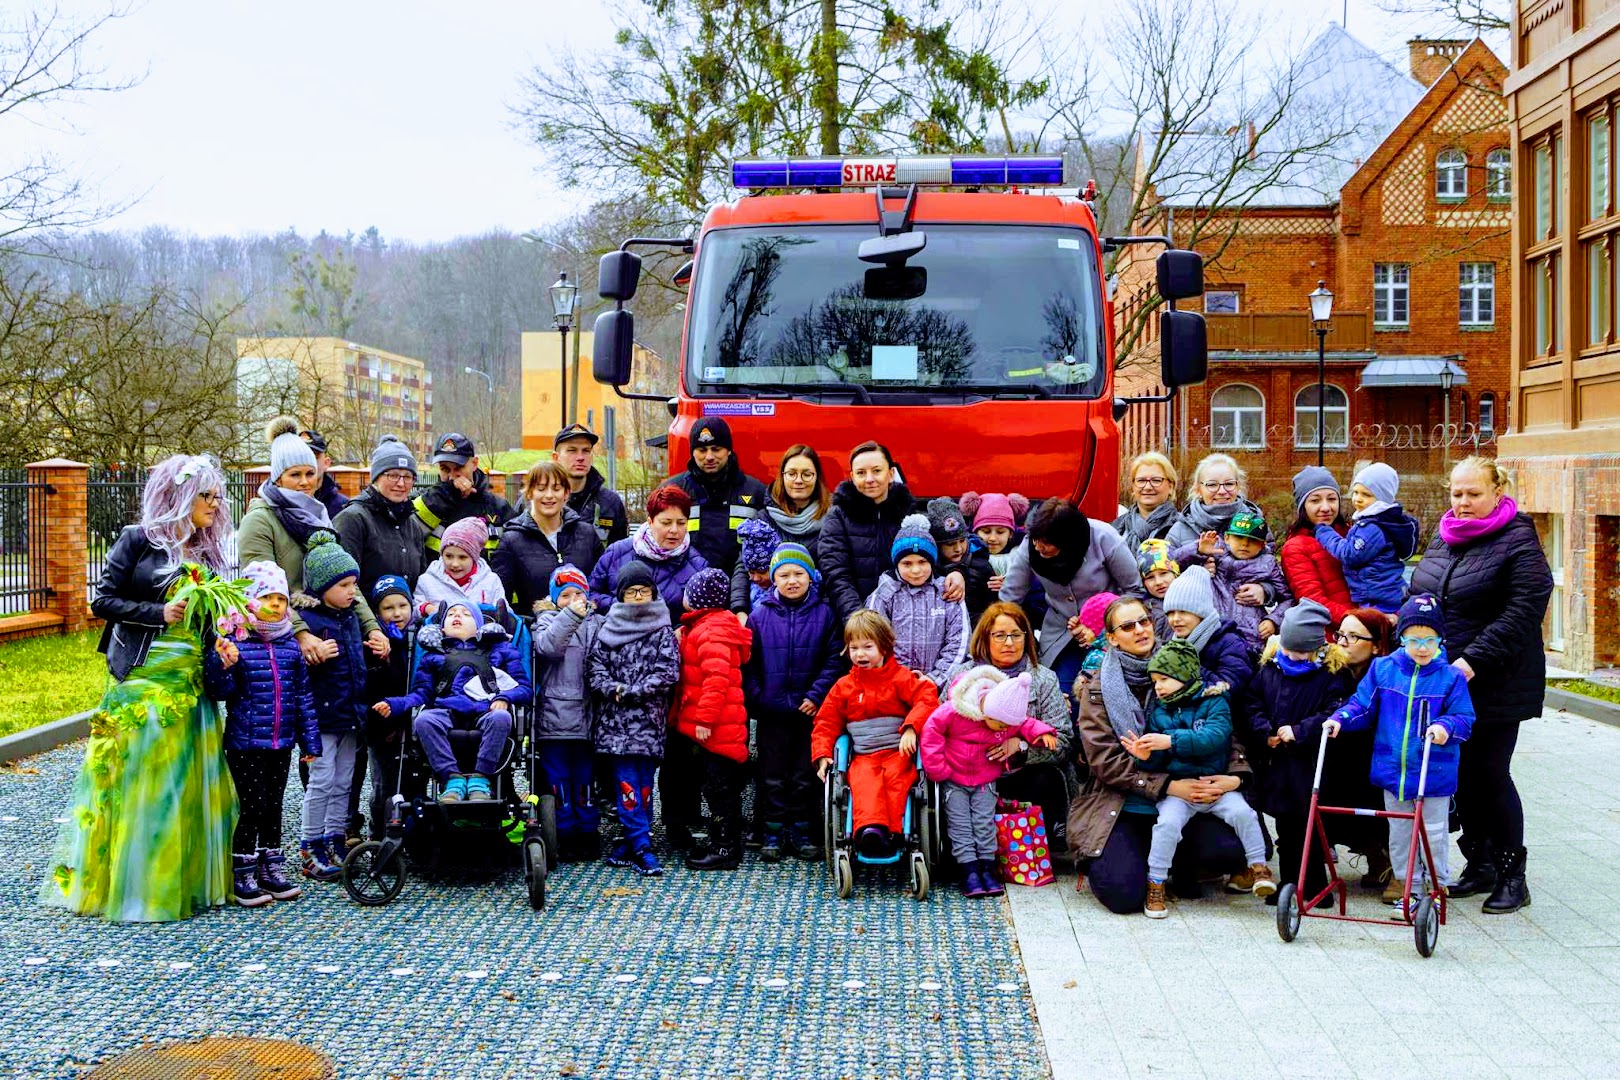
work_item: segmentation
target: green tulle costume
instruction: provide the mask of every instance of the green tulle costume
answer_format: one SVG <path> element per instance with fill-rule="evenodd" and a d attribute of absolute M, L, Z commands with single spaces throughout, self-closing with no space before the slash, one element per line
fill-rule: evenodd
<path fill-rule="evenodd" d="M 202 693 L 203 646 L 196 632 L 176 623 L 153 641 L 146 662 L 108 690 L 91 720 L 91 736 L 52 870 L 42 888 L 42 902 L 118 922 L 174 921 L 228 902 L 232 891 L 231 840 L 237 816 L 237 796 L 223 758 L 223 718 L 215 704 Z"/>

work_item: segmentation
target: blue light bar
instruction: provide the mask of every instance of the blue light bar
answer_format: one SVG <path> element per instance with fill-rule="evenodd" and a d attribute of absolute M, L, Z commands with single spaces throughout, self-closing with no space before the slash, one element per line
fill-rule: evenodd
<path fill-rule="evenodd" d="M 868 188 L 882 184 L 937 186 L 1054 186 L 1063 184 L 1063 161 L 1061 156 L 1023 155 L 921 155 L 892 157 L 749 159 L 733 163 L 733 185 L 743 189 L 842 187 Z"/>

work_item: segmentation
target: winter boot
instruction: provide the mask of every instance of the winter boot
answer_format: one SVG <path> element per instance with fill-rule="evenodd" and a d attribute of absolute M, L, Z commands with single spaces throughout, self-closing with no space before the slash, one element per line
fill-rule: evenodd
<path fill-rule="evenodd" d="M 987 887 L 980 869 L 981 863 L 977 862 L 966 863 L 964 876 L 961 887 L 965 898 L 982 898 L 989 895 Z"/>
<path fill-rule="evenodd" d="M 257 853 L 257 879 L 260 887 L 278 901 L 289 901 L 298 899 L 301 895 L 301 887 L 285 876 L 285 857 L 280 849 L 260 849 Z"/>
<path fill-rule="evenodd" d="M 1165 883 L 1149 881 L 1143 910 L 1143 914 L 1150 919 L 1164 919 L 1169 915 Z"/>
<path fill-rule="evenodd" d="M 465 800 L 468 794 L 467 779 L 460 774 L 453 774 L 442 784 L 439 802 L 444 803 L 458 802 Z"/>
<path fill-rule="evenodd" d="M 789 827 L 786 836 L 786 848 L 800 860 L 814 862 L 827 858 L 821 838 L 809 822 L 801 822 Z"/>
<path fill-rule="evenodd" d="M 1500 867 L 1497 861 L 1497 853 L 1488 850 L 1475 853 L 1468 861 L 1462 873 L 1450 890 L 1451 897 L 1464 898 L 1482 894 L 1493 897 L 1500 881 Z"/>
<path fill-rule="evenodd" d="M 1504 849 L 1497 853 L 1498 876 L 1494 889 L 1483 903 L 1482 911 L 1487 914 L 1503 914 L 1515 912 L 1531 904 L 1531 897 L 1525 880 L 1526 848 L 1521 847 L 1513 849 Z"/>
<path fill-rule="evenodd" d="M 783 831 L 780 825 L 773 823 L 766 823 L 759 850 L 762 861 L 769 863 L 779 863 L 783 857 Z"/>
<path fill-rule="evenodd" d="M 233 881 L 232 898 L 238 905 L 251 908 L 266 905 L 273 901 L 272 895 L 261 888 L 257 880 L 257 859 L 255 855 L 233 854 Z"/>
<path fill-rule="evenodd" d="M 650 846 L 639 848 L 629 856 L 631 865 L 637 875 L 644 877 L 663 877 L 664 869 Z"/>
<path fill-rule="evenodd" d="M 314 880 L 327 881 L 337 880 L 341 875 L 341 870 L 332 860 L 325 837 L 315 837 L 303 841 L 300 846 L 301 868 L 303 875 Z"/>
<path fill-rule="evenodd" d="M 1392 874 L 1392 871 L 1387 848 L 1381 847 L 1367 854 L 1367 868 L 1359 883 L 1362 889 L 1381 889 Z"/>
<path fill-rule="evenodd" d="M 468 774 L 465 781 L 468 801 L 490 801 L 492 797 L 491 781 L 489 777 L 478 773 Z"/>
<path fill-rule="evenodd" d="M 998 875 L 994 860 L 981 860 L 978 864 L 981 874 L 981 879 L 986 890 L 985 895 L 989 897 L 1001 896 L 1005 894 L 1005 888 Z"/>
<path fill-rule="evenodd" d="M 717 820 L 711 831 L 715 841 L 708 850 L 688 856 L 685 860 L 686 868 L 697 871 L 721 870 L 732 871 L 740 868 L 742 857 L 742 848 L 738 841 L 739 830 L 734 826 L 728 827 Z"/>

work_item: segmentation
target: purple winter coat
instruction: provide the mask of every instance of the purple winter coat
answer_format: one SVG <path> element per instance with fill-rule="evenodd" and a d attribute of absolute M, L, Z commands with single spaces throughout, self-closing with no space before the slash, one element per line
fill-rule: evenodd
<path fill-rule="evenodd" d="M 1252 559 L 1240 560 L 1224 550 L 1214 557 L 1213 589 L 1218 617 L 1235 625 L 1251 649 L 1258 653 L 1266 643 L 1258 637 L 1259 622 L 1269 618 L 1279 627 L 1283 616 L 1292 605 L 1292 596 L 1280 563 L 1269 549 Z M 1266 605 L 1257 607 L 1238 603 L 1234 597 L 1239 588 L 1248 584 L 1259 584 L 1266 590 Z"/>
<path fill-rule="evenodd" d="M 689 548 L 684 556 L 660 562 L 641 559 L 651 570 L 658 595 L 664 599 L 669 609 L 672 622 L 678 622 L 684 612 L 684 589 L 688 580 L 699 571 L 708 568 L 708 563 L 693 549 Z M 615 588 L 619 571 L 626 563 L 637 558 L 631 537 L 615 542 L 606 549 L 589 574 L 589 597 L 596 610 L 605 614 L 615 602 Z"/>

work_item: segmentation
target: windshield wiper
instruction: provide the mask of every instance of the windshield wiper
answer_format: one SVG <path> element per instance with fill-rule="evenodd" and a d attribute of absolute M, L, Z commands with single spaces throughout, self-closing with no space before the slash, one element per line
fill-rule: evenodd
<path fill-rule="evenodd" d="M 758 395 L 777 394 L 789 397 L 807 393 L 846 393 L 853 394 L 861 404 L 872 404 L 872 397 L 868 388 L 859 384 L 843 382 L 796 382 L 777 384 L 754 384 L 721 389 L 722 394 L 733 388 L 739 392 L 750 392 Z"/>
<path fill-rule="evenodd" d="M 956 386 L 945 388 L 994 399 L 1017 397 L 1033 397 L 1047 399 L 1054 397 L 1049 387 L 1039 384 L 1029 384 Z"/>

